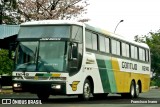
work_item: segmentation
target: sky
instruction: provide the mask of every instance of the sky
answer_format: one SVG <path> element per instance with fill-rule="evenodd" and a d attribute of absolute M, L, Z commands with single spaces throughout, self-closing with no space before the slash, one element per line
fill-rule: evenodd
<path fill-rule="evenodd" d="M 159 30 L 160 28 L 160 0 L 89 0 L 90 5 L 87 8 L 87 14 L 84 16 L 90 19 L 89 23 L 96 26 L 104 29 L 111 32 L 114 32 L 116 26 L 119 22 L 121 20 L 125 20 L 119 24 L 117 28 L 115 33 L 125 37 L 133 40 L 134 38 L 134 36 L 139 35 L 139 36 L 146 35 L 150 32 L 155 32 Z"/>

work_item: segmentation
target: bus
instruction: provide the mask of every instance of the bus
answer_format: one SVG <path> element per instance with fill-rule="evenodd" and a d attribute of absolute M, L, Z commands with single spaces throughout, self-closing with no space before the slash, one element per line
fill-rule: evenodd
<path fill-rule="evenodd" d="M 77 95 L 79 99 L 85 100 L 89 100 L 91 97 L 104 98 L 110 93 L 114 93 L 121 94 L 122 97 L 129 98 L 137 98 L 140 93 L 149 91 L 150 84 L 150 67 L 151 63 L 150 54 L 150 50 L 148 46 L 143 43 L 139 43 L 129 40 L 128 40 L 123 37 L 99 28 L 90 25 L 85 23 L 62 20 L 44 20 L 40 21 L 26 22 L 20 25 L 20 29 L 18 34 L 16 47 L 15 54 L 15 68 L 12 74 L 13 78 L 13 92 L 29 92 L 37 94 L 38 98 L 43 100 L 47 100 L 50 95 Z"/>

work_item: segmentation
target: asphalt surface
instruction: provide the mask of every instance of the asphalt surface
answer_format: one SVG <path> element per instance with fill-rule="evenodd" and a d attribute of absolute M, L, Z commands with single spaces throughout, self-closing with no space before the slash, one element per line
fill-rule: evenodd
<path fill-rule="evenodd" d="M 78 101 L 80 100 L 76 97 L 78 96 L 50 96 L 49 100 L 44 102 L 43 102 L 39 100 L 38 99 L 36 95 L 27 93 L 12 93 L 0 94 L 0 103 L 2 103 L 2 100 L 7 99 L 11 99 L 11 103 L 13 104 L 4 104 L 0 105 L 0 107 L 10 107 L 8 106 L 15 107 L 36 107 L 46 107 L 47 104 L 47 107 L 84 107 L 108 107 L 106 106 L 113 107 L 133 107 L 137 106 L 142 107 L 160 107 L 160 89 L 151 89 L 150 91 L 145 93 L 141 93 L 139 98 L 133 99 L 126 99 L 117 94 L 109 94 L 109 96 L 104 99 L 96 99 L 92 97 L 90 101 Z M 34 105 L 30 103 L 34 101 L 38 103 Z M 24 104 L 22 105 L 17 103 L 22 103 L 22 102 L 26 104 Z M 17 102 L 20 100 L 21 100 L 21 102 Z M 28 104 L 29 103 L 31 104 Z"/>

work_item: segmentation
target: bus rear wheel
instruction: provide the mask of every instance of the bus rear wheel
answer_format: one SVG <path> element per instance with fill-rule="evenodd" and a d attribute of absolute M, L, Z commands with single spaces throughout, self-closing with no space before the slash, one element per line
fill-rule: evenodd
<path fill-rule="evenodd" d="M 139 96 L 140 90 L 140 86 L 138 82 L 136 86 L 135 89 L 136 87 L 135 92 L 135 98 L 138 98 Z"/>
<path fill-rule="evenodd" d="M 83 93 L 79 95 L 78 94 L 78 98 L 81 100 L 85 100 L 86 101 L 90 99 L 91 91 L 91 87 L 90 83 L 88 79 L 86 79 L 83 86 Z"/>

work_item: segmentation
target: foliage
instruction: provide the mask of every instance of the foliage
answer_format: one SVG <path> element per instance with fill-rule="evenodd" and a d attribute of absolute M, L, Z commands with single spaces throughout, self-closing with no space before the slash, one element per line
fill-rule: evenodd
<path fill-rule="evenodd" d="M 85 7 L 88 5 L 87 0 L 22 0 L 24 1 L 20 1 L 18 2 L 19 10 L 20 14 L 21 12 L 22 17 L 24 17 L 25 21 L 37 20 L 52 19 L 69 19 L 78 17 L 78 16 L 86 13 L 86 11 Z"/>
<path fill-rule="evenodd" d="M 150 85 L 152 86 L 156 86 L 160 87 L 160 78 L 153 78 L 151 81 Z"/>
<path fill-rule="evenodd" d="M 151 32 L 150 31 L 150 36 L 147 37 L 146 35 L 146 43 L 149 45 L 151 54 L 151 64 L 152 72 L 157 74 L 158 76 L 160 73 L 160 32 L 155 33 Z"/>
<path fill-rule="evenodd" d="M 41 20 L 54 19 L 59 20 L 57 19 L 67 20 L 74 19 L 84 22 L 88 21 L 90 19 L 83 19 L 79 18 L 84 14 L 86 14 L 86 8 L 88 5 L 87 0 L 2 0 L 2 2 L 0 5 L 1 9 L 2 7 L 2 13 L 1 11 L 2 17 L 2 23 L 5 24 L 19 24 L 23 22 L 35 20 Z"/>
<path fill-rule="evenodd" d="M 2 0 L 2 3 L 0 4 L 1 10 L 1 23 L 4 24 L 16 24 L 20 23 L 20 14 L 18 13 L 18 9 L 17 0 Z"/>
<path fill-rule="evenodd" d="M 9 74 L 10 76 L 14 66 L 13 64 L 13 61 L 10 59 L 9 59 L 8 55 L 9 57 L 9 51 L 7 50 L 1 49 L 0 52 L 0 75 L 5 74 Z"/>

